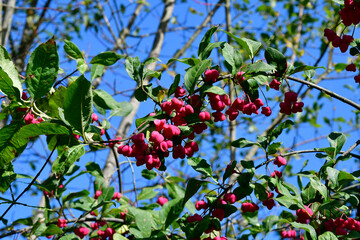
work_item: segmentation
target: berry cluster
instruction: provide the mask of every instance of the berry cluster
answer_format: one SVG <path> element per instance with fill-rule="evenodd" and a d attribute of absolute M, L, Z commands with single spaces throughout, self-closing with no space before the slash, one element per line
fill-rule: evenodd
<path fill-rule="evenodd" d="M 37 124 L 44 121 L 41 117 L 39 117 L 36 119 L 34 115 L 35 114 L 33 114 L 30 112 L 28 112 L 25 117 L 24 120 L 27 125 L 30 124 Z"/>
<path fill-rule="evenodd" d="M 242 212 L 246 213 L 247 212 L 254 212 L 258 210 L 259 210 L 259 206 L 252 202 L 246 202 L 242 204 L 241 208 Z"/>
<path fill-rule="evenodd" d="M 307 206 L 305 206 L 305 209 L 299 209 L 296 211 L 297 219 L 296 221 L 300 223 L 307 223 L 308 220 L 311 219 L 312 215 L 313 215 L 313 211 Z"/>
<path fill-rule="evenodd" d="M 336 235 L 347 235 L 349 231 L 353 231 L 360 232 L 360 221 L 358 221 L 350 217 L 346 219 L 346 220 L 340 217 L 339 217 L 334 220 L 332 219 L 325 221 L 323 225 L 327 232 L 328 231 L 335 232 Z"/>
<path fill-rule="evenodd" d="M 302 112 L 302 108 L 304 105 L 304 103 L 302 102 L 297 102 L 297 97 L 298 97 L 297 93 L 293 92 L 286 92 L 285 95 L 284 102 L 281 102 L 280 105 L 280 112 L 285 114 L 289 115 L 292 113 Z"/>
<path fill-rule="evenodd" d="M 270 192 L 267 192 L 267 199 L 263 201 L 262 200 L 263 205 L 267 207 L 269 211 L 270 210 L 275 206 L 275 200 L 273 199 L 274 197 L 274 193 Z"/>
<path fill-rule="evenodd" d="M 337 48 L 338 47 L 339 47 L 341 52 L 344 53 L 347 51 L 350 44 L 350 43 L 354 41 L 354 39 L 352 36 L 343 34 L 342 37 L 338 36 L 333 30 L 329 29 L 325 29 L 324 32 L 324 36 L 327 37 L 327 38 L 329 42 L 332 42 L 333 47 Z"/>
<path fill-rule="evenodd" d="M 221 221 L 223 220 L 225 216 L 225 211 L 223 207 L 222 209 L 222 205 L 233 204 L 237 201 L 235 194 L 231 193 L 225 193 L 224 196 L 214 203 L 213 204 L 209 204 L 205 201 L 204 200 L 200 200 L 196 202 L 195 206 L 198 211 L 203 210 L 203 214 L 207 213 L 206 212 L 206 211 L 211 210 L 211 217 L 215 218 Z M 186 221 L 188 222 L 186 223 L 200 222 L 204 219 L 203 218 L 202 216 L 196 213 L 196 214 L 187 217 Z M 209 225 L 208 229 L 207 229 L 203 232 L 210 235 L 214 231 L 218 231 L 221 229 L 216 229 L 216 227 L 212 225 Z M 210 236 L 204 239 L 210 240 L 214 240 L 219 239 L 224 240 L 228 239 L 225 237 L 217 237 L 213 238 Z M 198 238 L 192 240 L 202 239 L 200 237 Z"/>
<path fill-rule="evenodd" d="M 339 14 L 341 18 L 343 23 L 346 26 L 350 26 L 351 24 L 358 25 L 356 24 L 360 23 L 360 2 L 358 2 L 354 0 L 345 0 L 344 3 L 345 3 L 345 7 L 339 11 Z"/>
<path fill-rule="evenodd" d="M 274 164 L 278 166 L 279 167 L 286 165 L 287 163 L 286 159 L 281 156 L 277 156 L 274 161 Z"/>
<path fill-rule="evenodd" d="M 281 82 L 275 79 L 274 79 L 269 83 L 269 87 L 275 90 L 279 91 L 281 83 L 279 83 Z"/>
<path fill-rule="evenodd" d="M 281 238 L 286 239 L 295 239 L 297 235 L 296 231 L 295 230 L 291 230 L 287 231 L 285 230 L 280 233 L 281 237 Z M 297 239 L 299 240 L 303 240 L 304 238 L 305 237 L 301 236 Z"/>

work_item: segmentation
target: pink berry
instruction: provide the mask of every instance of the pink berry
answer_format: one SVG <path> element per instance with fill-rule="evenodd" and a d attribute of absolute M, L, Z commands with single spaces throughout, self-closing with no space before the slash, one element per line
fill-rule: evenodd
<path fill-rule="evenodd" d="M 95 194 L 94 198 L 97 199 L 98 199 L 98 198 L 102 193 L 103 192 L 99 190 L 95 192 Z"/>
<path fill-rule="evenodd" d="M 164 197 L 160 196 L 162 197 L 158 197 L 160 198 L 155 202 L 162 206 L 167 202 L 168 202 L 168 199 L 165 197 Z"/>
<path fill-rule="evenodd" d="M 186 93 L 185 89 L 181 88 L 183 87 L 178 86 L 175 91 L 175 97 L 180 98 L 178 97 L 182 97 L 186 95 Z"/>
<path fill-rule="evenodd" d="M 98 117 L 97 114 L 93 113 L 92 112 L 91 119 L 92 117 L 92 122 L 98 121 Z"/>
<path fill-rule="evenodd" d="M 224 195 L 224 200 L 230 204 L 234 204 L 236 202 L 236 198 L 235 194 L 231 193 L 227 193 L 225 194 Z"/>
<path fill-rule="evenodd" d="M 237 79 L 239 83 L 240 83 L 245 80 L 245 77 L 243 75 L 246 73 L 242 71 L 239 71 L 236 76 Z"/>
<path fill-rule="evenodd" d="M 281 156 L 277 156 L 274 161 L 274 164 L 278 166 L 279 167 L 286 165 L 287 162 L 286 159 L 285 159 Z"/>
<path fill-rule="evenodd" d="M 216 82 L 216 81 L 219 76 L 219 72 L 215 69 L 210 69 L 206 70 L 204 74 L 205 76 L 205 77 L 204 81 L 207 82 L 214 82 L 212 83 Z"/>

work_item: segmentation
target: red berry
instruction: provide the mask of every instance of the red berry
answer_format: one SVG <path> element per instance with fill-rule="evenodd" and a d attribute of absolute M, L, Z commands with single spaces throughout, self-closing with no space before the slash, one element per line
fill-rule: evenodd
<path fill-rule="evenodd" d="M 356 72 L 356 67 L 354 63 L 352 63 L 346 66 L 346 71 L 349 71 Z"/>
<path fill-rule="evenodd" d="M 234 204 L 236 202 L 236 198 L 235 194 L 231 193 L 225 193 L 223 199 L 224 197 L 224 200 L 230 204 Z"/>
<path fill-rule="evenodd" d="M 224 209 L 218 208 L 219 209 L 214 209 L 212 212 L 212 216 L 219 219 L 221 221 L 222 221 L 225 215 L 225 213 Z"/>
<path fill-rule="evenodd" d="M 270 81 L 269 87 L 276 90 L 279 90 L 279 87 L 281 83 L 275 79 L 273 79 L 271 83 Z"/>
<path fill-rule="evenodd" d="M 183 87 L 178 86 L 175 91 L 175 97 L 180 98 L 178 97 L 182 97 L 186 95 L 186 93 L 185 89 L 181 88 Z"/>

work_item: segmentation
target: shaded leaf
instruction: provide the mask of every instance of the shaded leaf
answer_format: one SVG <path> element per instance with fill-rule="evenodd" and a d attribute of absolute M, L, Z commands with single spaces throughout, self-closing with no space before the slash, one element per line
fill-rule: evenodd
<path fill-rule="evenodd" d="M 205 70 L 211 66 L 211 60 L 203 60 L 187 70 L 185 74 L 184 81 L 184 83 L 185 87 L 190 94 L 192 94 L 199 78 L 205 71 Z"/>
<path fill-rule="evenodd" d="M 85 148 L 81 145 L 76 145 L 69 148 L 61 155 L 57 157 L 52 166 L 52 171 L 54 172 L 58 175 L 64 175 L 74 163 L 76 161 L 82 156 L 85 154 Z"/>
<path fill-rule="evenodd" d="M 199 157 L 192 157 L 188 158 L 188 163 L 193 169 L 207 177 L 212 177 L 212 171 L 211 166 L 205 161 L 207 160 L 202 159 Z"/>
<path fill-rule="evenodd" d="M 4 71 L 5 71 L 7 75 L 12 81 L 13 87 L 17 88 L 19 93 L 20 93 L 19 97 L 20 97 L 23 90 L 21 80 L 20 82 L 19 74 L 14 63 L 13 62 L 9 54 L 6 49 L 2 46 L 0 44 L 0 68 Z"/>
<path fill-rule="evenodd" d="M 199 45 L 198 54 L 199 58 L 209 44 L 211 40 L 212 35 L 215 33 L 218 28 L 217 26 L 210 28 L 205 34 L 202 39 Z M 205 55 L 207 55 L 206 53 Z M 201 57 L 200 59 L 202 59 Z"/>
<path fill-rule="evenodd" d="M 64 112 L 66 120 L 70 123 L 73 128 L 78 131 L 84 135 L 84 130 L 87 129 L 91 122 L 92 109 L 93 105 L 91 86 L 90 82 L 82 75 L 68 87 L 65 97 L 64 102 Z"/>
<path fill-rule="evenodd" d="M 45 43 L 43 43 L 37 47 L 31 55 L 27 66 L 25 84 L 26 82 L 27 89 L 31 97 L 37 99 L 42 97 L 49 92 L 57 77 L 59 69 L 59 58 L 56 45 L 54 38 L 52 38 Z"/>
<path fill-rule="evenodd" d="M 108 52 L 103 52 L 95 56 L 90 62 L 92 64 L 97 64 L 106 66 L 110 66 L 116 63 L 119 59 L 124 58 L 124 56 L 116 53 L 117 52 L 113 52 L 107 51 Z"/>

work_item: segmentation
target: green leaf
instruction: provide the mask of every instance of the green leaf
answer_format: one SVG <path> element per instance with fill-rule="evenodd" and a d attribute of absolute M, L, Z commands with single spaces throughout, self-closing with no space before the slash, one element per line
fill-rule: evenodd
<path fill-rule="evenodd" d="M 344 171 L 340 171 L 338 177 L 338 183 L 341 185 L 346 184 L 344 183 L 350 182 L 356 180 L 356 179 L 353 175 L 349 173 Z"/>
<path fill-rule="evenodd" d="M 79 199 L 75 201 L 70 203 L 70 207 L 76 209 L 84 211 L 88 211 L 93 210 L 91 209 L 95 206 L 96 200 L 94 198 L 87 196 L 84 197 Z"/>
<path fill-rule="evenodd" d="M 200 88 L 200 92 L 202 96 L 206 93 L 213 93 L 219 95 L 226 95 L 226 92 L 221 88 L 220 87 L 206 84 L 205 84 Z"/>
<path fill-rule="evenodd" d="M 239 38 L 232 34 L 232 33 L 222 30 L 224 32 L 235 40 L 248 54 L 251 60 L 252 59 L 253 59 L 255 55 L 258 51 L 259 49 L 262 45 L 260 42 L 254 41 L 250 39 L 244 38 Z"/>
<path fill-rule="evenodd" d="M 110 113 L 110 117 L 117 116 L 127 116 L 133 109 L 131 103 L 127 102 L 123 101 L 125 102 L 119 102 L 116 104 L 116 108 L 112 109 Z"/>
<path fill-rule="evenodd" d="M 328 167 L 327 166 L 326 170 L 328 177 L 328 178 L 333 185 L 336 186 L 338 185 L 338 176 L 340 171 L 334 168 Z"/>
<path fill-rule="evenodd" d="M 196 58 L 187 58 L 177 59 L 174 58 L 170 59 L 167 63 L 167 65 L 171 64 L 171 63 L 176 61 L 192 66 L 194 66 L 200 62 L 200 60 Z"/>
<path fill-rule="evenodd" d="M 27 66 L 25 82 L 29 93 L 35 100 L 40 98 L 49 92 L 57 77 L 59 69 L 59 58 L 56 45 L 54 38 L 52 38 L 45 43 L 43 43 L 37 47 L 31 55 Z"/>
<path fill-rule="evenodd" d="M 83 56 L 81 52 L 75 44 L 70 41 L 66 40 L 65 41 L 64 50 L 69 56 L 71 58 L 75 59 L 77 63 L 77 67 L 80 73 L 83 74 L 88 70 L 88 67 Z"/>
<path fill-rule="evenodd" d="M 12 81 L 12 86 L 18 89 L 19 94 L 20 93 L 19 97 L 20 97 L 23 90 L 22 86 L 22 82 L 20 81 L 19 74 L 14 63 L 13 63 L 11 58 L 9 54 L 6 49 L 2 46 L 0 44 L 0 68 L 4 70 L 2 71 L 5 71 L 7 75 Z"/>
<path fill-rule="evenodd" d="M 95 89 L 94 91 L 93 89 L 93 100 L 95 104 L 104 109 L 115 109 L 119 107 L 117 105 L 118 103 L 110 94 L 103 90 L 99 89 Z"/>
<path fill-rule="evenodd" d="M 199 78 L 205 71 L 205 70 L 211 66 L 211 60 L 203 60 L 187 70 L 185 74 L 184 81 L 184 83 L 185 87 L 190 94 L 192 94 L 194 90 L 196 85 Z"/>
<path fill-rule="evenodd" d="M 64 112 L 66 120 L 71 124 L 74 129 L 80 132 L 84 137 L 84 130 L 87 129 L 91 122 L 92 109 L 93 105 L 91 86 L 90 82 L 82 75 L 78 79 L 70 85 L 67 90 L 64 101 Z"/>
<path fill-rule="evenodd" d="M 70 135 L 71 131 L 65 127 L 61 125 L 54 123 L 47 123 L 43 122 L 38 124 L 31 124 L 23 126 L 18 123 L 14 123 L 6 126 L 0 129 L 0 168 L 9 163 L 14 158 L 20 154 L 25 148 L 29 140 L 29 138 L 36 137 L 40 135 L 63 134 Z"/>
<path fill-rule="evenodd" d="M 143 169 L 141 173 L 142 176 L 146 179 L 150 180 L 154 179 L 157 175 L 157 173 L 155 171 L 146 169 Z"/>
<path fill-rule="evenodd" d="M 87 190 L 85 189 L 79 192 L 74 192 L 70 193 L 67 195 L 63 197 L 62 202 L 65 202 L 70 201 L 76 198 L 84 197 L 89 195 L 91 193 Z"/>
<path fill-rule="evenodd" d="M 62 234 L 63 232 L 58 226 L 54 224 L 50 224 L 43 233 L 43 235 L 48 236 L 50 236 L 58 234 Z"/>
<path fill-rule="evenodd" d="M 199 157 L 192 157 L 188 158 L 188 164 L 196 171 L 207 177 L 212 177 L 212 171 L 211 166 L 205 161 L 207 160 L 202 159 Z"/>
<path fill-rule="evenodd" d="M 114 187 L 106 187 L 108 188 L 103 188 L 102 190 L 102 194 L 99 196 L 98 201 L 99 202 L 111 201 L 112 197 L 113 197 L 114 193 L 115 192 Z"/>
<path fill-rule="evenodd" d="M 185 191 L 185 195 L 183 199 L 183 206 L 185 206 L 185 205 L 190 198 L 195 195 L 202 185 L 207 182 L 202 181 L 192 178 L 187 182 L 186 190 Z"/>
<path fill-rule="evenodd" d="M 313 201 L 313 200 L 315 197 L 317 192 L 316 191 L 312 186 L 310 186 L 306 188 L 301 192 L 301 196 L 304 202 L 305 203 Z"/>
<path fill-rule="evenodd" d="M 315 178 L 310 178 L 310 182 L 311 186 L 315 189 L 326 199 L 328 199 L 328 192 L 326 186 L 318 179 L 314 177 Z"/>
<path fill-rule="evenodd" d="M 160 80 L 162 75 L 163 74 L 159 71 L 154 71 L 150 69 L 146 68 L 144 68 L 144 74 L 142 78 L 145 79 L 147 77 L 154 77 Z"/>
<path fill-rule="evenodd" d="M 258 61 L 252 64 L 249 64 L 246 70 L 246 73 L 259 73 L 271 71 L 276 69 L 273 66 L 266 63 L 262 61 Z"/>
<path fill-rule="evenodd" d="M 231 174 L 232 176 L 233 171 L 235 168 L 237 164 L 237 162 L 236 161 L 232 161 L 231 164 L 231 165 L 229 163 L 228 167 L 230 165 L 230 166 L 231 167 L 227 168 L 226 169 L 223 176 L 223 181 L 224 181 L 229 177 L 230 177 Z"/>
<path fill-rule="evenodd" d="M 76 145 L 69 148 L 61 155 L 57 157 L 52 166 L 52 171 L 56 173 L 58 175 L 65 175 L 66 173 L 72 165 L 76 161 L 82 156 L 85 154 L 85 148 L 81 145 Z"/>
<path fill-rule="evenodd" d="M 303 229 L 308 232 L 313 240 L 316 240 L 317 239 L 317 235 L 315 230 L 312 226 L 308 224 L 304 224 L 295 222 L 290 222 L 290 223 L 294 228 L 298 228 Z"/>
<path fill-rule="evenodd" d="M 338 240 L 338 239 L 334 233 L 328 231 L 324 233 L 319 236 L 318 235 L 318 240 Z"/>
<path fill-rule="evenodd" d="M 278 137 L 282 132 L 283 130 L 288 128 L 293 125 L 295 124 L 290 120 L 287 120 L 285 121 L 280 124 L 274 129 L 268 133 L 268 139 L 271 141 L 269 142 L 273 141 L 278 138 Z"/>
<path fill-rule="evenodd" d="M 200 59 L 207 59 L 210 55 L 213 49 L 222 45 L 224 43 L 222 42 L 217 42 L 213 43 L 209 43 L 204 50 L 200 53 L 199 58 Z"/>
<path fill-rule="evenodd" d="M 273 215 L 271 215 L 267 217 L 263 220 L 262 224 L 265 230 L 265 232 L 270 232 L 272 230 L 274 225 L 279 221 L 279 216 Z"/>
<path fill-rule="evenodd" d="M 177 74 L 175 77 L 174 81 L 171 85 L 168 92 L 168 98 L 173 94 L 174 94 L 176 89 L 179 85 L 180 81 L 180 74 Z"/>
<path fill-rule="evenodd" d="M 70 41 L 65 39 L 64 42 L 65 42 L 64 49 L 65 51 L 69 56 L 70 57 L 74 59 L 83 59 L 83 56 L 81 52 L 77 46 L 72 42 Z"/>
<path fill-rule="evenodd" d="M 59 239 L 60 240 L 78 240 L 78 238 L 75 234 L 71 233 L 69 234 L 67 234 Z"/>
<path fill-rule="evenodd" d="M 182 212 L 184 208 L 184 205 L 182 199 L 176 199 L 175 198 L 174 203 L 172 203 L 169 210 L 165 221 L 165 225 L 164 228 L 166 229 L 179 217 Z"/>
<path fill-rule="evenodd" d="M 252 188 L 249 186 L 244 186 L 246 187 L 240 186 L 236 188 L 235 188 L 233 192 L 236 196 L 237 201 L 238 200 L 242 200 L 241 199 L 247 196 L 251 196 L 249 195 L 253 192 L 253 188 Z"/>
<path fill-rule="evenodd" d="M 141 64 L 145 66 L 155 62 L 160 61 L 161 62 L 159 58 L 155 57 L 150 57 L 148 58 Z"/>
<path fill-rule="evenodd" d="M 138 68 L 140 65 L 141 64 L 139 58 L 137 57 L 127 57 L 125 61 L 125 69 L 128 74 L 131 78 L 137 82 L 139 81 L 139 73 Z"/>
<path fill-rule="evenodd" d="M 106 66 L 110 66 L 116 63 L 119 59 L 124 58 L 124 56 L 116 53 L 117 52 L 106 51 L 108 52 L 103 52 L 94 57 L 90 62 L 90 64 L 97 64 Z"/>
<path fill-rule="evenodd" d="M 158 191 L 154 191 L 154 190 L 159 188 L 159 186 L 154 186 L 156 187 L 149 187 L 143 188 L 139 195 L 138 196 L 138 200 L 152 199 L 158 195 L 159 193 Z"/>
<path fill-rule="evenodd" d="M 279 51 L 273 48 L 269 47 L 265 50 L 265 58 L 269 64 L 275 67 L 276 67 L 277 73 L 281 76 L 286 71 L 287 67 L 287 62 L 285 56 Z"/>
<path fill-rule="evenodd" d="M 138 209 L 134 207 L 129 206 L 127 209 L 128 209 L 128 213 L 134 217 L 135 219 L 135 223 L 137 227 L 140 231 L 142 235 L 142 237 L 147 238 L 149 238 L 151 235 L 152 225 L 153 219 L 152 221 L 152 216 L 150 213 L 150 212 L 144 210 Z"/>
<path fill-rule="evenodd" d="M 242 148 L 251 147 L 254 145 L 260 146 L 257 142 L 253 142 L 248 140 L 244 138 L 240 138 L 236 140 L 232 142 L 231 141 L 231 146 L 238 148 Z"/>
<path fill-rule="evenodd" d="M 18 101 L 20 101 L 20 93 L 18 88 L 14 87 L 14 84 L 12 80 L 5 71 L 1 68 L 0 69 L 0 91 L 7 96 L 8 96 L 9 99 L 15 99 Z"/>
<path fill-rule="evenodd" d="M 276 153 L 279 148 L 281 147 L 281 143 L 280 142 L 277 142 L 270 144 L 268 148 L 268 155 L 272 155 Z"/>
<path fill-rule="evenodd" d="M 211 40 L 212 35 L 217 31 L 218 27 L 216 26 L 211 28 L 205 33 L 205 34 L 201 41 L 199 45 L 198 54 L 199 58 L 201 56 L 202 52 L 204 52 L 205 49 L 209 44 Z M 200 59 L 202 59 L 201 57 Z"/>
<path fill-rule="evenodd" d="M 115 233 L 113 236 L 113 240 L 129 240 L 129 239 L 118 233 Z"/>
<path fill-rule="evenodd" d="M 16 179 L 16 175 L 14 171 L 13 166 L 10 162 L 9 164 L 4 166 L 5 167 L 0 168 L 0 192 L 4 194 L 7 190 L 12 182 Z"/>
<path fill-rule="evenodd" d="M 283 195 L 283 196 L 278 197 L 277 196 L 275 200 L 279 202 L 282 205 L 289 209 L 293 210 L 297 210 L 299 207 L 299 202 L 296 198 Z"/>
<path fill-rule="evenodd" d="M 221 51 L 223 56 L 225 60 L 225 65 L 229 71 L 233 76 L 236 76 L 237 73 L 242 64 L 243 60 L 241 54 L 237 51 L 230 45 L 228 43 L 224 43 L 222 46 Z"/>
<path fill-rule="evenodd" d="M 259 85 L 268 85 L 268 77 L 264 75 L 255 75 L 257 76 L 253 76 L 251 79 L 255 80 Z"/>
<path fill-rule="evenodd" d="M 346 138 L 345 134 L 338 132 L 333 132 L 328 135 L 328 140 L 330 143 L 331 147 L 335 148 L 335 150 L 336 150 L 334 154 L 337 155 L 341 150 L 346 141 Z"/>
<path fill-rule="evenodd" d="M 291 73 L 292 74 L 293 74 L 304 71 L 313 70 L 317 69 L 322 68 L 326 70 L 326 68 L 324 67 L 317 67 L 305 65 L 302 65 L 294 69 Z"/>
<path fill-rule="evenodd" d="M 250 172 L 254 172 L 255 170 L 254 163 L 251 159 L 250 161 L 242 160 L 241 163 L 242 167 L 244 167 L 246 169 Z"/>
<path fill-rule="evenodd" d="M 257 183 L 254 183 L 255 187 L 255 195 L 260 201 L 264 201 L 267 200 L 268 197 L 266 188 L 261 184 Z"/>
<path fill-rule="evenodd" d="M 105 70 L 104 65 L 94 64 L 92 64 L 91 67 L 91 81 L 92 81 L 96 78 L 100 77 L 104 74 Z"/>

